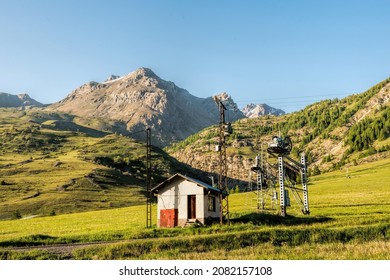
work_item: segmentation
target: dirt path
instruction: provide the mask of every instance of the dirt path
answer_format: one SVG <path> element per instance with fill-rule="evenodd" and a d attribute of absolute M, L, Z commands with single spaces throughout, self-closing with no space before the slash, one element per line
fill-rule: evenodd
<path fill-rule="evenodd" d="M 34 246 L 12 247 L 7 248 L 7 247 L 0 248 L 0 253 L 1 251 L 16 252 L 26 252 L 34 250 L 42 250 L 67 258 L 73 258 L 73 251 L 77 249 L 87 248 L 89 247 L 102 245 L 101 246 L 116 244 L 118 244 L 125 241 L 108 241 L 106 242 L 94 242 L 82 243 L 64 244 L 44 245 Z"/>

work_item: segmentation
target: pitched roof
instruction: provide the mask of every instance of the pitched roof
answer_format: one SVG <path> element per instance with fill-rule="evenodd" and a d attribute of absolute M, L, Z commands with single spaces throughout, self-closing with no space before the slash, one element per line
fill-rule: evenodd
<path fill-rule="evenodd" d="M 205 188 L 205 189 L 219 193 L 221 193 L 223 192 L 219 189 L 201 181 L 184 175 L 177 173 L 176 174 L 167 179 L 159 184 L 153 188 L 152 189 L 151 191 L 154 192 L 158 189 L 165 185 L 169 183 L 174 179 L 178 177 L 183 178 L 183 179 L 194 183 L 201 187 Z M 225 193 L 224 193 L 225 195 L 227 194 Z"/>

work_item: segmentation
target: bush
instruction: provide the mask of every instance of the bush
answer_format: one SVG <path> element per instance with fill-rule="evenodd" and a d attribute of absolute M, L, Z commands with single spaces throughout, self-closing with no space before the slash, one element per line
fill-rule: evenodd
<path fill-rule="evenodd" d="M 321 174 L 321 172 L 319 168 L 317 168 L 319 167 L 315 165 L 311 170 L 311 174 L 309 175 L 314 176 Z"/>
<path fill-rule="evenodd" d="M 22 216 L 19 210 L 15 210 L 17 211 L 14 211 L 13 215 L 14 219 L 21 219 L 22 217 Z"/>

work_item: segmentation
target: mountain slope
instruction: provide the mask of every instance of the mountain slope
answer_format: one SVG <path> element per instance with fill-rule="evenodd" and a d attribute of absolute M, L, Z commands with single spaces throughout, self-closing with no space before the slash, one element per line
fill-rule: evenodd
<path fill-rule="evenodd" d="M 387 79 L 361 94 L 353 95 L 343 99 L 324 100 L 313 104 L 300 111 L 282 116 L 267 116 L 263 118 L 243 119 L 233 123 L 233 133 L 228 139 L 228 177 L 232 178 L 229 185 L 241 184 L 245 185 L 255 156 L 261 154 L 261 149 L 265 150 L 273 135 L 290 136 L 293 142 L 292 157 L 297 159 L 301 151 L 305 151 L 310 164 L 309 169 L 311 173 L 315 173 L 332 170 L 353 164 L 355 165 L 364 160 L 373 160 L 378 157 L 390 157 L 390 105 L 390 79 Z M 217 141 L 217 127 L 211 127 L 191 136 L 182 142 L 167 148 L 168 152 L 180 161 L 207 172 L 218 172 L 218 154 L 214 150 L 214 145 Z M 265 158 L 268 153 L 264 152 Z"/>
<path fill-rule="evenodd" d="M 81 121 L 74 116 L 57 113 L 49 114 L 40 108 L 27 109 L 22 111 L 17 108 L 0 108 L 0 220 L 13 218 L 28 217 L 36 215 L 50 215 L 121 207 L 145 203 L 146 150 L 145 144 L 130 138 L 83 126 Z M 152 181 L 153 185 L 178 172 L 196 177 L 202 174 L 178 162 L 160 149 L 153 147 L 152 152 L 152 162 L 153 170 Z M 91 124 L 94 119 L 87 119 Z M 74 123 L 76 119 L 79 124 Z"/>
<path fill-rule="evenodd" d="M 0 92 L 0 107 L 13 107 L 30 106 L 34 106 L 39 107 L 43 106 L 43 104 L 33 99 L 27 94 L 22 94 L 14 95 L 6 93 Z"/>
<path fill-rule="evenodd" d="M 106 82 L 101 83 L 91 82 L 80 87 L 72 92 L 64 99 L 50 106 L 48 110 L 65 112 L 80 116 L 117 120 L 123 122 L 130 132 L 142 130 L 150 126 L 153 134 L 153 143 L 161 147 L 184 139 L 190 135 L 202 129 L 218 122 L 219 118 L 218 108 L 212 98 L 197 98 L 184 89 L 178 87 L 172 82 L 166 81 L 158 77 L 151 69 L 141 68 L 124 77 L 110 76 Z M 240 112 L 230 114 L 232 122 L 245 116 Z M 229 99 L 229 95 L 221 94 L 220 99 Z"/>

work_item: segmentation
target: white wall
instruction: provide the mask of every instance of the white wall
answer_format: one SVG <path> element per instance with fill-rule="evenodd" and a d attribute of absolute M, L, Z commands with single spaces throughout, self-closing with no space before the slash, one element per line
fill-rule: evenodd
<path fill-rule="evenodd" d="M 181 220 L 187 220 L 188 216 L 188 195 L 196 195 L 196 217 L 203 218 L 205 213 L 205 209 L 207 210 L 204 205 L 204 199 L 207 198 L 204 194 L 204 188 L 199 186 L 195 183 L 180 178 L 174 180 L 169 184 L 164 187 L 159 189 L 158 196 L 158 209 L 157 218 L 160 219 L 160 210 L 165 209 L 178 209 L 178 213 L 179 225 Z M 205 202 L 207 205 L 207 200 Z"/>
<path fill-rule="evenodd" d="M 167 209 L 178 209 L 178 225 L 183 226 L 186 222 L 188 218 L 188 195 L 196 195 L 196 217 L 200 222 L 204 223 L 206 218 L 210 217 L 214 218 L 218 218 L 220 213 L 219 195 L 215 194 L 209 194 L 215 197 L 216 208 L 214 212 L 208 210 L 208 194 L 203 187 L 198 186 L 196 183 L 191 182 L 179 177 L 175 179 L 165 186 L 158 190 L 158 205 L 157 218 L 160 222 L 160 210 Z"/>

